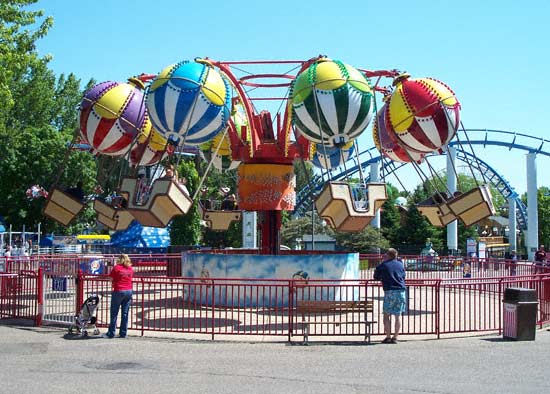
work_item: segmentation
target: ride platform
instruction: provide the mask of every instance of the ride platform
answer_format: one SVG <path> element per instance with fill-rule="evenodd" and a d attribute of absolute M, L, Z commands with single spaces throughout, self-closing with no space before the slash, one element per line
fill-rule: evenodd
<path fill-rule="evenodd" d="M 241 211 L 235 210 L 219 210 L 205 209 L 199 202 L 199 213 L 204 221 L 205 221 L 209 229 L 216 231 L 224 231 L 228 230 L 232 222 L 240 221 L 241 217 Z"/>
<path fill-rule="evenodd" d="M 368 200 L 365 207 L 358 207 L 353 196 L 352 190 L 349 184 L 345 182 L 328 182 L 315 202 L 316 208 L 320 216 L 328 222 L 331 227 L 338 231 L 345 232 L 360 232 L 373 220 L 377 212 L 387 199 L 386 185 L 383 183 L 371 183 L 367 184 Z"/>
<path fill-rule="evenodd" d="M 174 216 L 187 214 L 193 202 L 184 190 L 175 181 L 168 179 L 156 179 L 151 186 L 151 191 L 148 198 L 144 204 L 139 204 L 136 200 L 137 183 L 139 179 L 133 178 L 123 178 L 119 193 L 127 200 L 127 211 L 144 226 L 155 227 L 166 227 Z"/>
<path fill-rule="evenodd" d="M 496 211 L 493 204 L 491 192 L 488 185 L 481 185 L 448 201 L 448 205 L 453 214 L 460 218 L 465 225 L 469 226 L 483 219 L 495 214 Z"/>
<path fill-rule="evenodd" d="M 134 219 L 130 212 L 124 209 L 116 209 L 102 201 L 98 199 L 95 199 L 93 205 L 93 207 L 97 214 L 97 221 L 112 230 L 118 231 L 121 230 L 126 230 Z"/>
<path fill-rule="evenodd" d="M 54 188 L 49 194 L 49 196 L 44 208 L 43 214 L 63 225 L 68 226 L 73 219 L 84 209 L 85 204 L 60 189 Z"/>

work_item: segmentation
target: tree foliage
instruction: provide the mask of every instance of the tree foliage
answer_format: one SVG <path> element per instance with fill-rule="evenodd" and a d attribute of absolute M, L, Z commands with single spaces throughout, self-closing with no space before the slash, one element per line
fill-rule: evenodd
<path fill-rule="evenodd" d="M 43 11 L 28 11 L 27 7 L 37 1 L 12 0 L 0 3 L 0 155 L 0 196 L 0 215 L 5 217 L 6 221 L 19 229 L 24 223 L 29 229 L 42 222 L 44 231 L 68 232 L 79 231 L 90 224 L 93 215 L 88 211 L 81 215 L 74 228 L 62 228 L 50 220 L 45 220 L 41 213 L 45 200 L 27 200 L 25 196 L 26 189 L 35 184 L 50 188 L 59 177 L 59 186 L 71 186 L 81 179 L 88 190 L 92 187 L 95 170 L 94 160 L 88 153 L 72 152 L 68 156 L 67 143 L 72 140 L 77 122 L 77 105 L 81 97 L 80 82 L 73 74 L 57 77 L 48 67 L 49 57 L 39 57 L 35 49 L 35 42 L 46 35 L 53 22 L 52 18 L 43 18 Z"/>
<path fill-rule="evenodd" d="M 365 229 L 357 233 L 335 233 L 335 237 L 339 248 L 348 251 L 362 253 L 378 253 L 382 249 L 386 249 L 390 246 L 388 241 L 382 236 L 379 230 L 371 226 L 367 226 Z"/>
<path fill-rule="evenodd" d="M 539 236 L 539 243 L 546 245 L 550 245 L 550 189 L 547 187 L 542 187 L 538 189 L 538 214 Z"/>
<path fill-rule="evenodd" d="M 395 247 L 403 254 L 416 254 L 420 252 L 421 248 L 425 245 L 427 238 L 430 238 L 433 245 L 434 249 L 439 250 L 443 247 L 444 243 L 441 229 L 433 226 L 420 213 L 414 204 L 410 204 L 406 213 L 403 226 L 401 226 L 398 239 L 399 239 L 399 244 Z"/>
<path fill-rule="evenodd" d="M 197 206 L 198 200 L 195 201 L 187 214 L 175 217 L 170 224 L 170 229 L 171 245 L 185 245 L 190 246 L 199 244 L 201 237 L 200 220 L 201 220 Z M 192 199 L 194 193 L 198 186 L 199 182 L 199 178 L 198 173 L 192 160 L 182 160 L 178 167 L 179 176 L 187 179 L 187 184 L 186 186 Z"/>
<path fill-rule="evenodd" d="M 35 49 L 35 44 L 37 40 L 45 36 L 53 23 L 53 18 L 49 17 L 43 19 L 44 11 L 28 11 L 27 6 L 37 3 L 37 0 L 11 0 L 0 2 L 0 130 L 0 134 L 6 131 L 6 127 L 10 120 L 12 109 L 18 100 L 16 86 L 28 73 L 29 69 L 38 65 L 47 63 L 48 57 L 39 58 Z"/>
<path fill-rule="evenodd" d="M 390 245 L 395 245 L 399 242 L 400 236 L 400 221 L 401 215 L 397 206 L 396 205 L 396 199 L 399 195 L 398 189 L 388 183 L 387 185 L 388 200 L 383 204 L 380 215 L 381 233 L 384 238 L 388 241 Z"/>
<path fill-rule="evenodd" d="M 293 249 L 298 247 L 305 235 L 311 236 L 312 232 L 317 235 L 321 234 L 334 235 L 320 217 L 314 212 L 312 221 L 311 212 L 308 212 L 304 217 L 290 218 L 284 222 L 281 231 L 281 243 Z"/>

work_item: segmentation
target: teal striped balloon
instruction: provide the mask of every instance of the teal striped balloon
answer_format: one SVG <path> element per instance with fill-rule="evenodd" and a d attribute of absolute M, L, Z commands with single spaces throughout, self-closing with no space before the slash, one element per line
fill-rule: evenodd
<path fill-rule="evenodd" d="M 307 140 L 329 146 L 341 146 L 358 137 L 367 127 L 372 116 L 373 102 L 373 92 L 368 80 L 362 73 L 353 67 L 338 61 L 326 59 L 320 59 L 298 75 L 293 83 L 291 92 L 292 114 L 293 125 Z"/>

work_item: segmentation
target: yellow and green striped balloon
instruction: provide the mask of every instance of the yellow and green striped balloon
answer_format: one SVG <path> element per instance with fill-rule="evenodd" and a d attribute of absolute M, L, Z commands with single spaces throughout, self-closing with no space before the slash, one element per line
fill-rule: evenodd
<path fill-rule="evenodd" d="M 323 58 L 310 65 L 307 69 L 298 75 L 293 84 L 291 93 L 292 113 L 293 124 L 304 137 L 312 142 L 332 146 L 341 146 L 358 137 L 367 127 L 372 116 L 373 100 L 373 92 L 368 80 L 359 70 L 340 61 Z"/>

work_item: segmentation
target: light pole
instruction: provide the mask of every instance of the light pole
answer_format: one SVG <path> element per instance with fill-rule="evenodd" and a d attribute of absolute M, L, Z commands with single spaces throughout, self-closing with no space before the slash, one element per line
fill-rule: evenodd
<path fill-rule="evenodd" d="M 314 212 L 315 206 L 313 202 L 312 201 L 311 219 L 311 249 L 313 252 L 315 244 L 314 237 Z"/>

